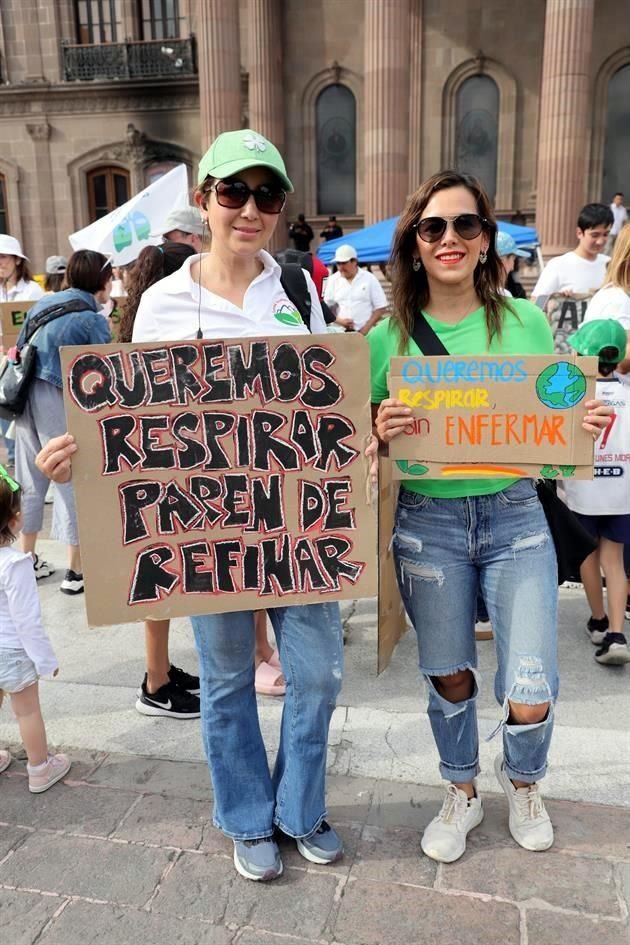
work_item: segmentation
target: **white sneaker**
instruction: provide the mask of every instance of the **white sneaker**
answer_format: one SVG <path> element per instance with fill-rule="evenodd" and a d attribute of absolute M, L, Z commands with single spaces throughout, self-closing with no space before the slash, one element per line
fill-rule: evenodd
<path fill-rule="evenodd" d="M 503 755 L 498 755 L 495 760 L 495 774 L 508 800 L 509 808 L 509 827 L 511 835 L 520 846 L 530 851 L 544 851 L 552 846 L 554 839 L 553 827 L 543 801 L 538 784 L 532 784 L 528 787 L 516 789 L 503 769 Z"/>
<path fill-rule="evenodd" d="M 424 853 L 429 857 L 439 862 L 453 862 L 461 857 L 465 851 L 467 833 L 482 822 L 484 814 L 480 796 L 475 797 L 469 800 L 464 792 L 449 783 L 446 792 L 446 796 L 439 814 L 428 824 L 422 837 L 421 846 Z"/>

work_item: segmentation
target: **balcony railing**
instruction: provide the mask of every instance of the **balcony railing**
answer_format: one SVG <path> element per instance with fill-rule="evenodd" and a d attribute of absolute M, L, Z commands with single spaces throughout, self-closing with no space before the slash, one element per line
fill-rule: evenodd
<path fill-rule="evenodd" d="M 88 45 L 63 45 L 64 80 L 68 82 L 75 81 L 96 81 L 146 78 L 158 78 L 197 74 L 194 37 L 180 39 Z"/>

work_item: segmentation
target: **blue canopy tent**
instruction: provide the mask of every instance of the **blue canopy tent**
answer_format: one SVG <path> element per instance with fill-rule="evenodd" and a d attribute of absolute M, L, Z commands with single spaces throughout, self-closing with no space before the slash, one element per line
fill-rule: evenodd
<path fill-rule="evenodd" d="M 318 257 L 326 264 L 332 263 L 337 247 L 343 244 L 351 244 L 357 251 L 357 257 L 360 263 L 372 263 L 387 262 L 390 256 L 394 233 L 398 220 L 397 216 L 385 220 L 337 239 L 323 243 L 317 250 Z M 510 234 L 518 246 L 535 247 L 539 242 L 537 231 L 532 227 L 525 227 L 499 221 L 498 225 L 499 229 Z"/>

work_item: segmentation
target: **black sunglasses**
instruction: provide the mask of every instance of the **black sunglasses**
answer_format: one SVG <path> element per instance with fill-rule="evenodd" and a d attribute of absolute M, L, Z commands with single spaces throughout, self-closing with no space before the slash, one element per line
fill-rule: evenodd
<path fill-rule="evenodd" d="M 449 221 L 453 223 L 454 229 L 458 236 L 465 240 L 472 240 L 480 235 L 485 226 L 489 226 L 489 221 L 474 213 L 466 213 L 455 216 L 445 217 L 426 217 L 414 225 L 420 238 L 427 243 L 434 243 L 442 238 L 447 228 Z"/>
<path fill-rule="evenodd" d="M 267 214 L 280 214 L 286 202 L 286 192 L 280 188 L 262 184 L 252 189 L 244 182 L 239 180 L 229 181 L 219 180 L 210 188 L 215 191 L 217 202 L 220 206 L 231 209 L 239 209 L 245 206 L 251 196 L 253 196 L 258 210 Z"/>

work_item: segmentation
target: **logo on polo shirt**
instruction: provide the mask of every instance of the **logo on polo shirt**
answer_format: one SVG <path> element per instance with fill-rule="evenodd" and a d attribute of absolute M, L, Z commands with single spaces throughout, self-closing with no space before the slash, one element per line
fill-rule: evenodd
<path fill-rule="evenodd" d="M 281 323 L 288 326 L 298 326 L 304 324 L 302 317 L 293 304 L 285 296 L 274 303 L 272 311 L 275 319 Z"/>

